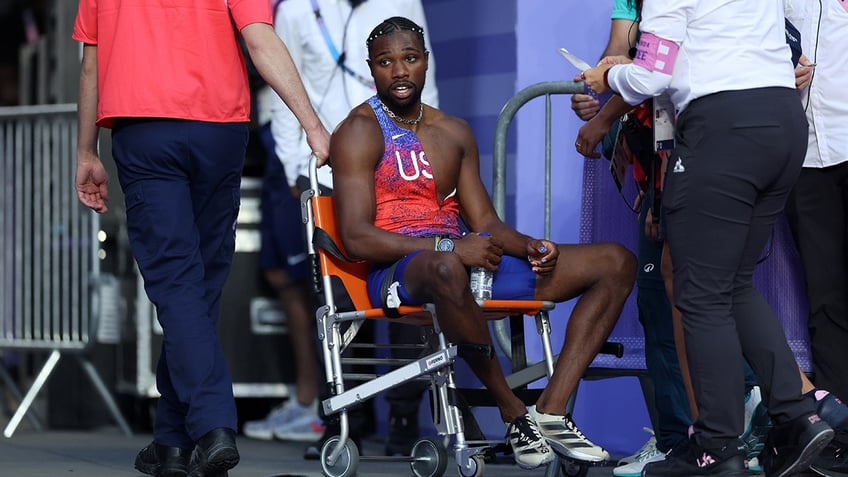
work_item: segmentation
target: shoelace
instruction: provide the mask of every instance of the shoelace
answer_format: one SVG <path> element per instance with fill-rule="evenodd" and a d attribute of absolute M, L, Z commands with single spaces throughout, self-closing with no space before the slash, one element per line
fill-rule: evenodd
<path fill-rule="evenodd" d="M 655 447 L 651 451 L 640 453 L 637 459 L 637 462 L 644 462 L 649 460 L 657 456 L 664 455 L 666 454 L 662 452 Z"/>
<path fill-rule="evenodd" d="M 572 432 L 576 434 L 579 438 L 583 439 L 588 440 L 576 426 L 576 425 L 570 417 L 570 414 L 563 417 L 567 428 Z"/>
<path fill-rule="evenodd" d="M 650 440 L 641 447 L 637 453 L 636 458 L 637 461 L 641 461 L 647 458 L 649 458 L 661 452 L 658 451 L 655 440 Z M 653 431 L 648 428 L 643 428 L 647 431 L 650 432 L 652 436 L 654 435 Z"/>
<path fill-rule="evenodd" d="M 538 430 L 529 424 L 526 417 L 522 417 L 510 424 L 510 428 L 514 428 L 518 435 L 518 443 L 524 445 L 529 445 L 534 443 L 534 440 L 537 443 L 541 441 L 542 437 Z M 512 429 L 508 429 L 508 435 L 512 434 Z"/>

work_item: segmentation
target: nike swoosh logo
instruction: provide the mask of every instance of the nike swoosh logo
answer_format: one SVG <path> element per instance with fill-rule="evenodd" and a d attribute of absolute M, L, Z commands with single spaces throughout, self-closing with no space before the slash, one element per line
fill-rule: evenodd
<path fill-rule="evenodd" d="M 402 134 L 397 134 L 392 136 L 391 139 L 394 140 L 398 138 L 406 135 L 406 133 L 400 133 Z"/>

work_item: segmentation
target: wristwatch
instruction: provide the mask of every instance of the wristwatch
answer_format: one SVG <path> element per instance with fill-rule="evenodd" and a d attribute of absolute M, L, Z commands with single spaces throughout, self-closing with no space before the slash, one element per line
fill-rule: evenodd
<path fill-rule="evenodd" d="M 454 251 L 455 244 L 454 244 L 453 240 L 447 237 L 436 237 L 435 250 L 437 251 L 446 252 L 450 252 Z"/>

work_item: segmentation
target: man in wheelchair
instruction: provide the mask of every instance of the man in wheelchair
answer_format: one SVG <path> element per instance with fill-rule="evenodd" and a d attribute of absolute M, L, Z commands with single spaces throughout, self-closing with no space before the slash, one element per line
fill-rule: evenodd
<path fill-rule="evenodd" d="M 421 27 L 405 18 L 393 17 L 376 26 L 367 40 L 369 64 L 378 94 L 352 110 L 332 136 L 330 158 L 334 174 L 336 214 L 343 245 L 351 256 L 373 263 L 367 281 L 372 305 L 390 309 L 402 304 L 434 303 L 440 327 L 450 341 L 460 345 L 464 359 L 495 399 L 519 467 L 534 468 L 552 461 L 552 450 L 570 459 L 593 462 L 607 460 L 608 453 L 585 437 L 565 412 L 567 402 L 585 371 L 613 329 L 636 278 L 635 256 L 619 244 L 562 245 L 522 234 L 500 220 L 479 175 L 479 157 L 475 138 L 466 122 L 420 102 L 428 60 Z M 549 383 L 533 406 L 528 409 L 507 384 L 495 354 L 485 316 L 469 290 L 469 268 L 482 267 L 494 272 L 493 299 L 566 301 L 580 295 L 568 322 L 565 343 Z M 471 233 L 462 234 L 461 221 Z"/>

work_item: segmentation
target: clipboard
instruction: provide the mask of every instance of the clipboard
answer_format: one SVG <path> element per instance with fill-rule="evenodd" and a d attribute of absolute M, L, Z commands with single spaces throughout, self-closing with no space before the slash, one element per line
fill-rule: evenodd
<path fill-rule="evenodd" d="M 610 165 L 609 170 L 617 189 L 619 193 L 622 193 L 625 182 L 628 175 L 628 169 L 631 164 L 632 153 L 629 148 L 621 132 L 622 128 L 619 127 L 614 140 L 612 153 L 610 159 Z M 624 121 L 627 116 L 625 115 L 619 121 Z"/>

